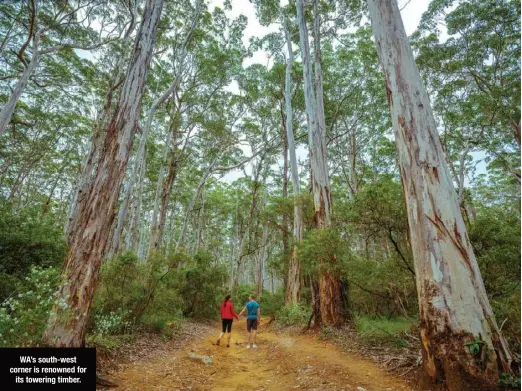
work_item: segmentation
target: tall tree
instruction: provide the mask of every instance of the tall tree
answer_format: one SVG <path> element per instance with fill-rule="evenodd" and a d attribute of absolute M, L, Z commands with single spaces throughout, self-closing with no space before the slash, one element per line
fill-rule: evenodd
<path fill-rule="evenodd" d="M 324 107 L 319 108 L 318 105 L 323 104 L 322 89 L 322 79 L 320 67 L 320 47 L 319 43 L 320 35 L 318 21 L 314 20 L 314 35 L 316 47 L 315 63 L 317 72 L 314 82 L 308 35 L 308 29 L 306 23 L 303 0 L 297 0 L 297 18 L 299 29 L 301 54 L 303 67 L 303 76 L 308 123 L 309 149 L 311 178 L 315 212 L 314 216 L 317 229 L 326 229 L 331 227 L 332 219 L 331 220 L 332 208 L 329 172 L 327 162 L 325 128 Z M 336 258 L 320 259 L 319 261 L 323 266 L 319 282 L 319 303 L 321 322 L 326 325 L 340 326 L 344 322 L 342 309 L 340 280 L 335 274 Z M 317 5 L 313 6 L 317 12 Z"/>
<path fill-rule="evenodd" d="M 70 247 L 63 273 L 63 280 L 58 293 L 59 302 L 53 308 L 47 329 L 44 334 L 44 340 L 50 345 L 58 347 L 78 347 L 84 344 L 88 314 L 99 275 L 100 265 L 110 238 L 110 232 L 115 216 L 115 209 L 133 142 L 141 109 L 142 97 L 153 51 L 156 34 L 163 6 L 163 0 L 147 0 L 128 70 L 118 101 L 117 107 L 108 125 L 103 147 L 96 172 L 88 191 L 87 200 L 78 210 L 78 222 L 71 236 Z"/>
<path fill-rule="evenodd" d="M 303 233 L 302 210 L 299 199 L 300 193 L 300 187 L 297 162 L 295 142 L 293 130 L 292 90 L 291 79 L 291 75 L 294 58 L 291 36 L 286 16 L 281 12 L 281 16 L 287 50 L 287 59 L 285 75 L 285 108 L 286 118 L 284 122 L 286 129 L 286 139 L 288 147 L 294 204 L 293 233 L 294 245 L 291 251 L 285 300 L 286 304 L 294 304 L 300 301 L 301 280 L 300 265 L 296 255 L 296 247 L 302 238 Z"/>
<path fill-rule="evenodd" d="M 396 1 L 380 0 L 368 0 L 369 8 L 376 45 L 385 76 L 392 121 L 395 131 L 397 153 L 408 213 L 409 229 L 414 260 L 419 300 L 419 321 L 424 371 L 433 380 L 445 380 L 449 390 L 475 389 L 494 389 L 498 386 L 499 366 L 506 372 L 510 372 L 511 355 L 495 320 L 460 210 L 450 174 L 446 164 L 429 99 L 423 84 L 411 50 Z M 474 343 L 478 349 L 469 349 Z"/>

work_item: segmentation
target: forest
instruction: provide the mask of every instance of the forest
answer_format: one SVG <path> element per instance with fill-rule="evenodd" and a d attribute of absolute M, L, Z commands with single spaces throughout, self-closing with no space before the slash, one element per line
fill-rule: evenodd
<path fill-rule="evenodd" d="M 228 293 L 239 311 L 253 294 L 261 306 L 260 340 L 275 342 L 281 332 L 340 346 L 356 343 L 397 357 L 394 379 L 407 387 L 391 385 L 387 389 L 490 390 L 520 388 L 521 274 L 520 0 L 19 0 L 0 3 L 0 347 L 96 347 L 106 352 L 154 334 L 174 344 L 183 328 L 214 327 L 222 300 Z M 320 388 L 302 385 L 301 389 L 383 390 L 376 384 L 357 387 L 339 378 Z M 281 383 L 261 388 L 205 387 L 192 389 L 283 390 L 297 388 Z M 413 31 L 405 31 L 417 2 L 426 4 Z M 321 349 L 315 347 L 310 367 L 320 365 Z M 230 358 L 244 357 L 234 349 Z M 222 371 L 236 372 L 232 364 Z"/>

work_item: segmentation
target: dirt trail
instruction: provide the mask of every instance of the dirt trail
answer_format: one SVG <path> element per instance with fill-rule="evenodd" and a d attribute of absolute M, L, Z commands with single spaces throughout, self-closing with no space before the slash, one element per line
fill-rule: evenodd
<path fill-rule="evenodd" d="M 219 329 L 208 327 L 208 333 L 204 339 L 187 343 L 184 348 L 163 353 L 143 362 L 134 362 L 110 378 L 121 384 L 116 391 L 127 391 L 162 390 L 166 391 L 183 390 L 208 391 L 276 391 L 290 390 L 401 391 L 412 390 L 404 382 L 387 374 L 370 362 L 355 356 L 344 353 L 339 348 L 332 344 L 307 335 L 293 336 L 277 333 L 262 324 L 258 332 L 258 349 L 246 349 L 244 342 L 245 334 L 245 320 L 234 323 L 231 347 L 226 349 L 226 343 L 216 347 L 215 342 Z M 187 359 L 190 352 L 211 357 L 213 363 L 206 366 L 203 362 Z"/>

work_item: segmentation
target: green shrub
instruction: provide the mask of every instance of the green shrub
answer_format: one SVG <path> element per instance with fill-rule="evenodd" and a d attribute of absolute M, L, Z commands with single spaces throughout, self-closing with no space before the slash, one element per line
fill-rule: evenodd
<path fill-rule="evenodd" d="M 308 321 L 311 315 L 311 310 L 310 306 L 303 304 L 295 304 L 297 305 L 287 306 L 283 307 L 276 315 L 277 322 L 283 326 L 298 325 L 305 325 Z"/>
<path fill-rule="evenodd" d="M 228 280 L 228 274 L 225 266 L 215 264 L 210 254 L 202 252 L 198 252 L 184 270 L 185 278 L 185 283 L 180 292 L 184 302 L 183 315 L 200 319 L 204 318 L 208 319 L 215 318 L 219 311 L 219 307 L 227 291 L 225 286 Z"/>
<path fill-rule="evenodd" d="M 105 262 L 102 267 L 100 283 L 97 289 L 90 316 L 90 332 L 102 336 L 124 333 L 142 329 L 151 332 L 161 333 L 168 336 L 173 333 L 172 324 L 178 324 L 182 316 L 200 318 L 215 318 L 219 313 L 219 304 L 225 295 L 225 285 L 228 275 L 223 265 L 217 265 L 209 254 L 201 252 L 192 257 L 182 253 L 167 258 L 162 251 L 153 251 L 146 262 L 141 262 L 133 252 L 127 252 Z M 180 270 L 177 265 L 184 265 Z"/>
<path fill-rule="evenodd" d="M 93 334 L 102 336 L 118 334 L 125 334 L 129 329 L 132 323 L 128 320 L 129 310 L 120 310 L 118 311 L 112 311 L 107 314 L 99 313 L 94 315 L 94 319 Z"/>
<path fill-rule="evenodd" d="M 502 330 L 512 350 L 520 351 L 521 313 L 520 290 L 520 217 L 504 206 L 479 207 L 476 220 L 472 222 L 469 233 L 488 295 L 498 323 L 503 325 Z"/>
<path fill-rule="evenodd" d="M 51 218 L 45 219 L 40 218 L 40 210 L 23 209 L 14 211 L 9 205 L 0 204 L 0 281 L 0 302 L 10 296 L 19 286 L 23 284 L 32 266 L 49 267 L 59 267 L 65 258 L 67 249 L 61 230 Z"/>
<path fill-rule="evenodd" d="M 55 301 L 59 277 L 59 273 L 57 269 L 53 268 L 46 268 L 32 267 L 23 284 L 19 283 L 17 293 L 4 300 L 0 306 L 0 347 L 11 347 L 34 346 L 40 344 L 42 334 L 46 326 L 50 311 Z"/>
<path fill-rule="evenodd" d="M 284 291 L 282 287 L 273 293 L 264 291 L 261 298 L 259 299 L 259 303 L 261 307 L 261 312 L 262 316 L 270 316 L 275 315 L 285 305 L 284 298 Z"/>

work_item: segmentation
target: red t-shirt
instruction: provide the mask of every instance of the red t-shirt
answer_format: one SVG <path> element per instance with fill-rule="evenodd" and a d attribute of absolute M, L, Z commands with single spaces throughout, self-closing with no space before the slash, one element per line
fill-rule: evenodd
<path fill-rule="evenodd" d="M 234 310 L 234 306 L 230 300 L 227 300 L 221 304 L 221 309 L 220 307 L 221 315 L 221 319 L 231 319 L 235 318 L 236 320 L 240 320 L 239 319 Z"/>

